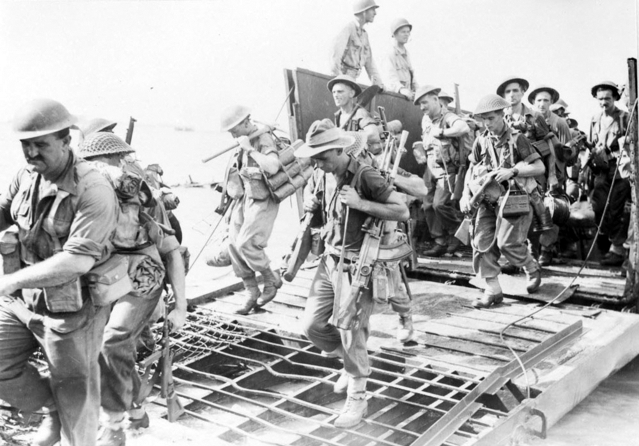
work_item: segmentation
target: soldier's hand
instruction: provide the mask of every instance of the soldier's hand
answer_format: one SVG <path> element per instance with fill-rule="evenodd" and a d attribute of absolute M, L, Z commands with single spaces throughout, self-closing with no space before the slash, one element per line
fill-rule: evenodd
<path fill-rule="evenodd" d="M 180 330 L 183 326 L 185 322 L 186 318 L 186 309 L 175 308 L 168 314 L 167 319 L 170 328 L 170 332 L 174 333 Z"/>
<path fill-rule="evenodd" d="M 237 143 L 241 146 L 240 147 L 248 152 L 251 152 L 255 149 L 251 146 L 250 141 L 250 140 L 247 136 L 243 135 L 236 138 Z"/>
<path fill-rule="evenodd" d="M 410 90 L 407 88 L 401 88 L 399 91 L 399 93 L 405 96 L 409 101 L 413 101 L 414 97 L 414 93 Z"/>
<path fill-rule="evenodd" d="M 470 212 L 471 211 L 470 200 L 470 196 L 467 194 L 463 194 L 459 202 L 460 210 L 462 213 L 466 214 Z"/>
<path fill-rule="evenodd" d="M 443 137 L 444 137 L 444 129 L 440 128 L 442 127 L 438 127 L 436 128 L 431 130 L 430 135 L 432 138 L 436 138 L 439 139 Z"/>
<path fill-rule="evenodd" d="M 319 207 L 320 203 L 316 196 L 312 195 L 309 195 L 304 201 L 304 205 L 303 205 L 305 213 L 306 212 L 312 212 L 316 210 Z"/>
<path fill-rule="evenodd" d="M 345 184 L 340 190 L 339 195 L 340 200 L 343 204 L 347 206 L 355 209 L 359 209 L 359 205 L 361 201 L 360 197 L 356 190 Z"/>
<path fill-rule="evenodd" d="M 513 176 L 513 172 L 511 169 L 507 168 L 500 168 L 497 172 L 494 177 L 495 181 L 500 182 L 506 181 L 512 178 Z"/>

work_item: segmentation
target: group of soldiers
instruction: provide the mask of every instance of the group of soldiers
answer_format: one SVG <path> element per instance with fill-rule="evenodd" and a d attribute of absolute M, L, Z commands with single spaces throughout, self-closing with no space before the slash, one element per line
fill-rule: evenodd
<path fill-rule="evenodd" d="M 411 203 L 419 203 L 433 243 L 423 254 L 435 257 L 457 252 L 462 219 L 470 220 L 474 270 L 487 286 L 473 306 L 483 309 L 501 303 L 503 296 L 498 277 L 506 269 L 524 269 L 528 293 L 535 293 L 541 285 L 541 268 L 557 256 L 560 230 L 543 200 L 590 200 L 598 224 L 606 216 L 597 240 L 603 264 L 619 266 L 625 260 L 630 187 L 623 143 L 630 116 L 615 105 L 622 95 L 614 82 L 598 82 L 590 91 L 602 109 L 592 120 L 588 136 L 578 130 L 576 121 L 566 119 L 567 108 L 556 89 L 543 84 L 529 91 L 527 105 L 522 101 L 530 83 L 521 77 L 509 77 L 479 101 L 471 116 L 456 114 L 447 108 L 454 99 L 434 85 L 418 86 L 406 46 L 413 26 L 405 19 L 396 19 L 390 28 L 395 42 L 384 63 L 387 90 L 403 95 L 423 112 L 421 140 L 412 147 L 416 162 L 425 165 L 424 176 L 384 168 L 386 157 L 402 157 L 397 142 L 403 126 L 398 121 L 381 123 L 356 101 L 362 90 L 357 80 L 365 68 L 373 83 L 382 86 L 364 26 L 374 20 L 378 7 L 373 0 L 356 0 L 353 20 L 336 38 L 331 65 L 334 77 L 327 84 L 338 110 L 332 118 L 314 122 L 295 156 L 313 160 L 315 169 L 305 189 L 304 208 L 312 217 L 319 261 L 303 315 L 303 332 L 328 357 L 341 358 L 345 366 L 333 389 L 348 396 L 335 426 L 355 427 L 367 413 L 366 382 L 371 372 L 366 345 L 374 303 L 389 303 L 399 316 L 398 340 L 405 343 L 413 339 L 411 300 L 401 257 L 376 264 L 371 285 L 360 288 L 352 316 L 354 323 L 343 326 L 334 319 L 342 303 L 351 297 L 351 285 L 371 219 L 384 222 L 383 243 L 399 246 L 406 241 Z M 185 271 L 177 223 L 169 211 L 178 201 L 158 178 L 158 167 L 143 169 L 131 155 L 135 149 L 113 133 L 114 123 L 100 119 L 80 128 L 82 140 L 76 152 L 72 151 L 70 130 L 77 121 L 60 102 L 40 99 L 24 106 L 16 115 L 13 126 L 27 162 L 0 198 L 0 230 L 6 230 L 0 242 L 4 271 L 0 285 L 0 399 L 25 412 L 41 411 L 46 415 L 33 443 L 39 445 L 125 445 L 125 425 L 149 426 L 134 360 L 141 333 L 157 318 L 163 292 L 169 284 L 176 306 L 165 316 L 173 332 L 180 329 L 186 320 Z M 239 148 L 228 169 L 223 191 L 231 198 L 225 261 L 243 281 L 247 294 L 236 312 L 245 316 L 269 303 L 282 285 L 279 268 L 273 268 L 265 250 L 278 213 L 279 202 L 267 182 L 282 169 L 280 140 L 270 132 L 260 132 L 247 107 L 235 105 L 224 112 L 220 126 L 237 140 Z M 45 376 L 28 360 L 39 346 L 49 366 Z M 99 431 L 100 407 L 104 416 Z"/>
<path fill-rule="evenodd" d="M 162 315 L 161 297 L 168 283 L 175 299 L 175 307 L 164 316 L 172 331 L 180 330 L 186 319 L 185 270 L 182 251 L 168 211 L 176 206 L 177 198 L 159 181 L 161 170 L 156 164 L 143 169 L 133 156 L 135 149 L 113 133 L 114 122 L 98 119 L 80 123 L 59 101 L 39 99 L 24 105 L 14 116 L 13 129 L 22 147 L 27 166 L 18 171 L 0 200 L 0 229 L 5 231 L 0 242 L 4 273 L 0 280 L 0 399 L 23 411 L 43 413 L 43 421 L 31 442 L 36 446 L 51 446 L 60 442 L 65 445 L 125 445 L 125 426 L 148 427 L 149 419 L 142 405 L 141 381 L 135 368 L 139 338 L 143 330 Z M 44 371 L 29 359 L 39 347 L 49 369 Z M 71 147 L 71 129 L 79 129 L 81 142 L 75 152 Z"/>

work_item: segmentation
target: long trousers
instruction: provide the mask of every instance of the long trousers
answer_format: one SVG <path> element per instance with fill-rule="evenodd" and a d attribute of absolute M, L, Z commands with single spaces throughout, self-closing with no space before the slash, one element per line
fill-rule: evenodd
<path fill-rule="evenodd" d="M 527 248 L 526 243 L 527 234 L 532 220 L 532 209 L 525 215 L 515 218 L 503 218 L 498 216 L 499 208 L 482 203 L 479 208 L 475 223 L 473 241 L 473 265 L 475 273 L 482 279 L 498 277 L 500 270 L 499 259 L 502 253 L 509 263 L 517 267 L 524 267 L 529 271 L 535 271 L 538 267 Z"/>
<path fill-rule="evenodd" d="M 338 274 L 337 267 L 338 260 L 329 254 L 322 257 L 315 275 L 306 304 L 302 324 L 304 332 L 311 342 L 320 349 L 327 352 L 332 352 L 341 345 L 344 350 L 344 366 L 347 373 L 353 378 L 366 377 L 370 375 L 370 367 L 366 343 L 369 335 L 369 321 L 373 308 L 373 302 L 370 288 L 362 294 L 358 307 L 361 311 L 358 316 L 359 324 L 355 330 L 343 330 L 329 324 L 332 315 Z M 350 294 L 350 281 L 348 272 L 340 272 L 343 276 L 341 294 L 343 300 Z"/>
<path fill-rule="evenodd" d="M 229 230 L 229 252 L 233 269 L 237 277 L 244 278 L 252 276 L 257 272 L 267 270 L 270 265 L 270 261 L 265 251 L 269 239 L 273 229 L 275 220 L 278 214 L 279 206 L 271 197 L 264 200 L 254 200 L 245 196 L 234 209 Z"/>
<path fill-rule="evenodd" d="M 591 198 L 591 202 L 594 210 L 596 223 L 599 224 L 603 216 L 603 213 L 610 188 L 612 187 L 612 192 L 609 203 L 601 230 L 608 238 L 611 243 L 616 246 L 621 246 L 627 239 L 629 221 L 628 216 L 624 211 L 626 202 L 631 199 L 631 188 L 629 180 L 617 177 L 613 185 L 611 181 L 611 174 L 605 173 L 596 175 L 594 182 L 594 186 Z"/>
<path fill-rule="evenodd" d="M 136 348 L 141 332 L 147 325 L 162 294 L 162 288 L 145 297 L 126 295 L 117 301 L 112 310 L 104 332 L 104 339 L 99 359 L 101 378 L 101 404 L 107 413 L 122 413 L 132 408 L 132 404 L 138 397 L 141 383 L 140 378 L 135 368 L 136 360 Z"/>
<path fill-rule="evenodd" d="M 76 313 L 51 313 L 45 310 L 30 311 L 22 300 L 2 296 L 0 300 L 0 398 L 17 408 L 29 412 L 35 411 L 54 401 L 61 420 L 62 446 L 91 446 L 96 444 L 99 418 L 100 396 L 100 378 L 98 360 L 104 328 L 108 315 L 109 307 L 95 307 L 90 298 L 86 298 L 83 307 Z M 38 347 L 42 347 L 51 377 L 44 378 L 28 360 Z"/>
<path fill-rule="evenodd" d="M 434 238 L 442 238 L 448 235 L 453 235 L 461 224 L 462 218 L 462 214 L 454 205 L 451 199 L 455 186 L 455 179 L 456 175 L 453 174 L 448 177 L 442 176 L 429 185 L 429 191 L 423 201 L 423 206 L 430 235 Z"/>

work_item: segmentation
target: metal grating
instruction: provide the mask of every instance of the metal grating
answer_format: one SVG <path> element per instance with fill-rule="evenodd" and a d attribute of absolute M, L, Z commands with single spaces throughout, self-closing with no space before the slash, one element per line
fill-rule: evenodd
<path fill-rule="evenodd" d="M 338 360 L 325 357 L 305 339 L 278 334 L 271 329 L 245 325 L 227 316 L 208 310 L 199 308 L 189 315 L 185 328 L 171 340 L 175 353 L 174 374 L 177 390 L 189 416 L 218 426 L 217 436 L 225 441 L 241 444 L 248 438 L 268 444 L 291 445 L 409 445 L 414 443 L 481 383 L 484 376 L 434 363 L 396 351 L 384 351 L 371 356 L 372 372 L 368 382 L 368 414 L 364 421 L 353 429 L 337 429 L 332 424 L 342 408 L 345 396 L 333 393 L 332 386 L 339 376 L 342 365 Z M 508 410 L 477 403 L 459 426 L 453 429 L 442 445 L 469 445 L 508 416 Z"/>

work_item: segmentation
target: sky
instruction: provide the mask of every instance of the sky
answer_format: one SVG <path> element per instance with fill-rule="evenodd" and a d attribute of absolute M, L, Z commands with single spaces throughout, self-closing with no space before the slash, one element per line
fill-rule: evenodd
<path fill-rule="evenodd" d="M 0 121 L 7 122 L 22 103 L 36 97 L 49 97 L 61 101 L 72 113 L 88 117 L 103 117 L 125 122 L 130 114 L 145 123 L 192 127 L 203 130 L 218 130 L 221 109 L 240 102 L 253 108 L 255 116 L 267 121 L 274 121 L 285 99 L 283 68 L 299 67 L 327 73 L 332 38 L 353 18 L 350 0 L 217 0 L 209 1 L 0 1 Z M 584 123 L 598 107 L 590 95 L 590 86 L 606 78 L 622 84 L 627 80 L 627 57 L 637 57 L 637 1 L 631 0 L 378 0 L 379 10 L 374 23 L 367 25 L 375 58 L 379 61 L 391 44 L 390 22 L 397 17 L 406 17 L 414 26 L 409 46 L 418 82 L 437 85 L 452 93 L 453 83 L 459 83 L 462 107 L 471 111 L 482 96 L 493 92 L 503 77 L 513 74 L 527 78 L 532 86 L 542 82 L 558 89 L 575 118 Z M 286 123 L 285 110 L 278 121 Z M 358 80 L 369 83 L 365 74 Z"/>

